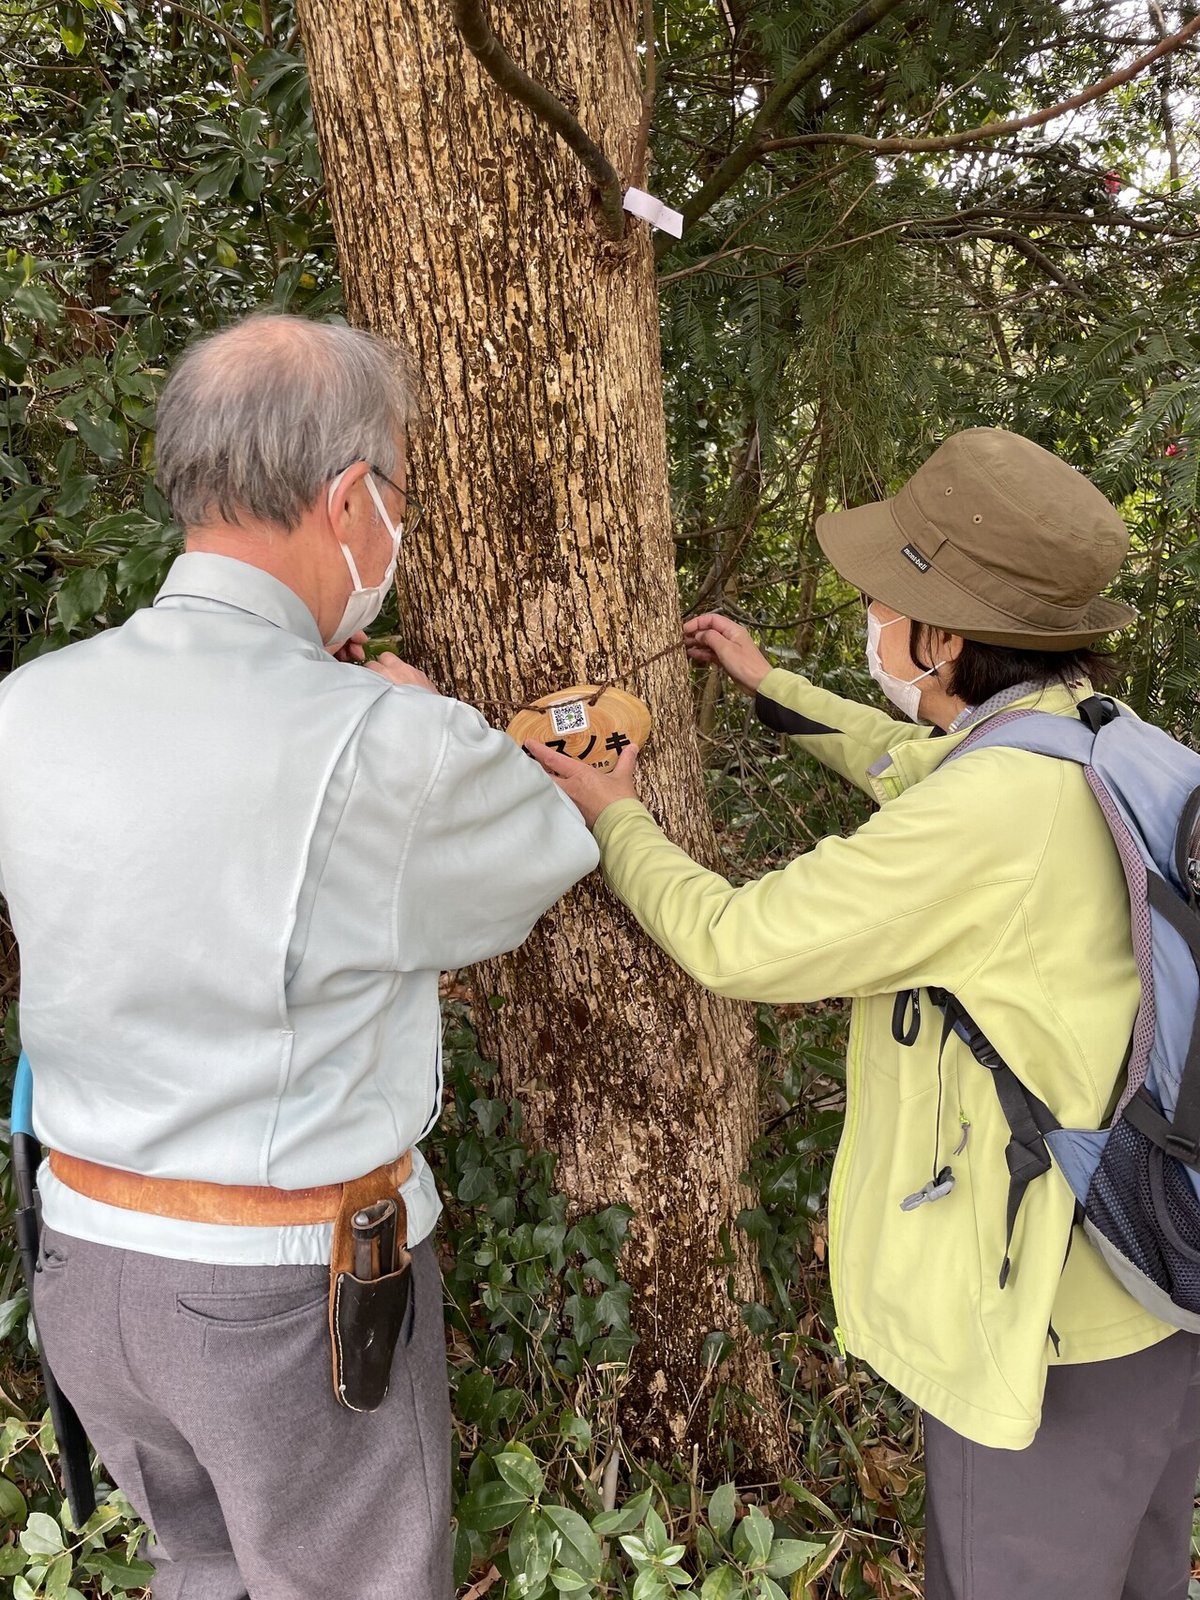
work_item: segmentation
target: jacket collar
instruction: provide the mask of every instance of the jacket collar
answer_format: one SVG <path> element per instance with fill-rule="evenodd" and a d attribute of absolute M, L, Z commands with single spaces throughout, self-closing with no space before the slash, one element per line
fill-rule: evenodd
<path fill-rule="evenodd" d="M 898 742 L 875 763 L 867 776 L 874 796 L 881 805 L 931 774 L 970 734 L 1000 712 L 1018 709 L 1032 709 L 1059 715 L 1073 715 L 1078 704 L 1095 692 L 1087 679 L 1081 679 L 1069 687 L 1058 682 L 1028 689 L 1017 698 L 1001 695 L 981 706 L 956 732 L 939 735 L 914 729 L 912 737 Z"/>
<path fill-rule="evenodd" d="M 258 568 L 231 557 L 205 552 L 186 552 L 174 561 L 154 604 L 167 600 L 193 598 L 216 602 L 256 616 L 324 649 L 315 618 L 297 594 L 276 578 Z"/>

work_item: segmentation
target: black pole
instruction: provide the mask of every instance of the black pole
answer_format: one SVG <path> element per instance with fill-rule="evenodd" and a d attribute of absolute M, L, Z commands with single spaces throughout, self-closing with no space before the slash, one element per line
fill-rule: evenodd
<path fill-rule="evenodd" d="M 39 1334 L 39 1356 L 45 1393 L 58 1446 L 62 1485 L 76 1529 L 81 1528 L 96 1508 L 87 1436 L 73 1405 L 57 1385 L 41 1347 Z M 30 1133 L 14 1132 L 11 1141 L 11 1157 L 17 1202 L 15 1222 L 17 1240 L 29 1296 L 35 1331 L 34 1286 L 37 1272 L 40 1228 L 37 1198 L 36 1174 L 42 1157 L 38 1140 Z"/>

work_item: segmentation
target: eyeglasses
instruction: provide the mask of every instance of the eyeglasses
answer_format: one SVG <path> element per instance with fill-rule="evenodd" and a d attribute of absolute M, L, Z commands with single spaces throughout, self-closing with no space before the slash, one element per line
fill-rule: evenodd
<path fill-rule="evenodd" d="M 403 525 L 405 536 L 413 534 L 421 523 L 424 516 L 424 508 L 416 499 L 408 488 L 402 488 L 373 462 L 369 462 L 371 473 L 386 483 L 404 499 Z"/>
<path fill-rule="evenodd" d="M 424 518 L 424 509 L 408 488 L 402 488 L 387 474 L 373 462 L 367 461 L 371 474 L 382 480 L 404 499 L 403 530 L 406 536 L 414 533 Z M 337 478 L 354 463 L 350 462 L 333 477 Z"/>

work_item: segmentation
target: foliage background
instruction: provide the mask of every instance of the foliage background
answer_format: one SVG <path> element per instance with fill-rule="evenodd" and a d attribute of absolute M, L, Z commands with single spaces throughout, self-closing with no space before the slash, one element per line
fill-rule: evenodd
<path fill-rule="evenodd" d="M 1123 648 L 1131 703 L 1193 741 L 1200 732 L 1195 695 L 1200 356 L 1195 55 L 1176 55 L 1109 96 L 1036 132 L 986 137 L 988 124 L 1059 101 L 1147 48 L 1184 17 L 1125 2 L 902 4 L 799 89 L 742 175 L 660 257 L 663 347 L 681 597 L 690 610 L 717 605 L 754 627 L 773 654 L 851 695 L 869 695 L 854 599 L 819 561 L 812 530 L 821 511 L 888 491 L 952 430 L 981 423 L 1013 427 L 1068 455 L 1123 506 L 1135 546 L 1119 586 L 1141 615 Z M 719 1339 L 702 1405 L 728 1462 L 728 1483 L 702 1481 L 694 1461 L 659 1466 L 629 1458 L 616 1421 L 629 1323 L 618 1261 L 626 1216 L 570 1217 L 547 1157 L 524 1149 L 519 1106 L 498 1099 L 453 989 L 447 1003 L 451 1095 L 435 1151 L 450 1203 L 444 1231 L 457 1419 L 458 1579 L 472 1593 L 664 1596 L 894 1596 L 919 1593 L 921 1481 L 917 1428 L 905 1402 L 838 1355 L 829 1336 L 823 1206 L 842 1110 L 841 1009 L 760 1013 L 764 1127 L 750 1178 L 758 1201 L 739 1221 L 759 1243 L 768 1298 L 741 1313 L 773 1351 L 797 1452 L 793 1479 L 736 1489 L 736 1398 L 723 1388 Z M 302 46 L 290 3 L 0 0 L 0 213 L 7 231 L 0 266 L 0 671 L 120 620 L 151 598 L 178 544 L 153 479 L 155 398 L 166 367 L 191 336 L 259 306 L 338 316 L 337 264 L 311 122 Z M 843 14 L 832 0 L 684 0 L 651 6 L 638 66 L 656 81 L 649 187 L 681 207 L 749 136 L 772 91 Z M 0 1251 L 0 1570 L 17 1598 L 140 1591 L 139 1529 L 115 1493 L 79 1534 L 61 1516 L 16 1257 L 6 1232 Z M 697 704 L 730 874 L 745 877 L 860 819 L 862 803 L 822 772 L 793 764 L 713 677 L 697 680 Z M 15 950 L 0 918 L 1 1101 L 19 1044 Z M 984 135 L 954 152 L 888 155 L 825 140 L 840 134 L 910 139 L 967 129 Z M 12 1205 L 0 1152 L 0 1206 Z"/>

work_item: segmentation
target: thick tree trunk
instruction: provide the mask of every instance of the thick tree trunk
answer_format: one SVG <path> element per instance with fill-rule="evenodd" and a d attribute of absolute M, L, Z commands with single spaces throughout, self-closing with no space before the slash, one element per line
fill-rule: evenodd
<path fill-rule="evenodd" d="M 576 682 L 618 680 L 650 701 L 656 724 L 642 773 L 645 793 L 675 839 L 702 858 L 713 857 L 684 657 L 673 653 L 630 681 L 628 667 L 678 638 L 653 259 L 645 224 L 630 222 L 623 242 L 610 242 L 578 159 L 482 72 L 456 32 L 447 0 L 303 0 L 300 11 L 347 302 L 354 320 L 407 344 L 418 359 L 429 418 L 413 449 L 415 490 L 432 515 L 401 557 L 404 635 L 410 653 L 446 690 L 482 707 L 498 725 L 526 697 Z M 766 1356 L 742 1336 L 735 1303 L 756 1294 L 752 1255 L 731 1224 L 747 1195 L 739 1181 L 756 1127 L 756 1080 L 747 1012 L 701 992 L 656 951 L 593 878 L 543 921 L 520 952 L 477 973 L 484 991 L 504 1003 L 479 1009 L 508 1085 L 522 1097 L 532 1137 L 557 1153 L 559 1182 L 579 1210 L 625 1201 L 636 1210 L 635 1241 L 626 1257 L 641 1344 L 635 1357 L 625 1427 L 664 1456 L 705 1438 L 713 1380 L 700 1351 L 708 1331 L 729 1329 L 739 1349 L 722 1373 L 762 1404 L 745 1441 L 758 1464 L 779 1463 L 778 1412 Z M 623 175 L 632 156 L 640 108 L 631 0 L 522 0 L 492 12 L 511 55 L 569 106 Z M 736 1264 L 714 1268 L 723 1228 L 731 1232 Z"/>

